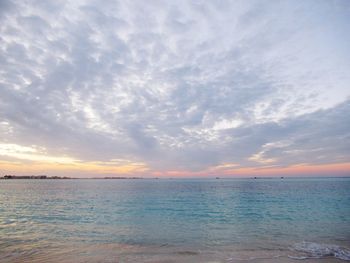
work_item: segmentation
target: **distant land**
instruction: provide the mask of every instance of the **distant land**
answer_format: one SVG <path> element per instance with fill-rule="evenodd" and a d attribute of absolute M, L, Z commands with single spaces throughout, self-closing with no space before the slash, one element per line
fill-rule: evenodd
<path fill-rule="evenodd" d="M 6 175 L 1 178 L 0 179 L 74 179 L 69 177 L 51 176 L 52 177 L 45 175 L 23 175 L 19 176 L 13 175 Z"/>
<path fill-rule="evenodd" d="M 43 179 L 146 179 L 142 177 L 112 177 L 94 178 L 80 178 L 64 177 L 56 176 L 38 175 L 6 175 L 2 177 L 0 177 L 0 179 L 7 179 L 5 180 L 12 179 L 36 179 L 34 180 Z M 160 179 L 158 178 L 146 178 L 149 179 Z"/>
<path fill-rule="evenodd" d="M 95 179 L 102 180 L 100 179 L 115 180 L 121 179 L 126 180 L 142 180 L 159 179 L 172 180 L 178 178 L 166 177 L 161 178 L 157 177 L 129 177 L 121 176 L 99 177 L 67 177 L 40 175 L 3 175 L 5 176 L 0 176 L 0 180 L 7 180 L 16 179 L 14 180 L 23 179 L 31 179 L 35 180 L 46 179 L 67 179 L 78 180 Z M 217 180 L 224 179 L 222 180 L 249 179 L 255 180 L 264 179 L 287 179 L 314 178 L 321 178 L 317 176 L 301 177 L 296 176 L 284 177 L 285 176 L 277 177 L 264 177 L 260 176 L 258 177 L 224 177 L 202 178 L 181 178 L 184 179 L 212 179 Z M 338 176 L 336 177 L 322 177 L 325 178 L 346 178 L 349 176 Z"/>

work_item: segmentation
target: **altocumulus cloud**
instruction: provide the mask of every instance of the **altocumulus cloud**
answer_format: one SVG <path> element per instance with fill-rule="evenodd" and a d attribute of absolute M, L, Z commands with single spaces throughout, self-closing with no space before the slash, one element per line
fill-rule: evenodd
<path fill-rule="evenodd" d="M 230 164 L 235 167 L 247 167 L 286 166 L 304 163 L 313 164 L 345 163 L 350 161 L 350 53 L 348 48 L 350 24 L 350 2 L 346 0 L 331 1 L 126 1 L 11 1 L 1 0 L 0 5 L 0 113 L 1 159 L 9 161 L 24 160 L 26 155 L 13 153 L 14 149 L 39 149 L 42 154 L 87 162 L 109 163 L 117 160 L 145 163 L 149 172 L 156 171 L 182 170 L 195 172 Z M 10 155 L 9 145 L 15 145 Z"/>

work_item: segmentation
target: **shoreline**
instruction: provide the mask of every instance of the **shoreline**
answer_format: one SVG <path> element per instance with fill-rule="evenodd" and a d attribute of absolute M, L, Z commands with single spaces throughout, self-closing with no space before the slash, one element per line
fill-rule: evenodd
<path fill-rule="evenodd" d="M 317 257 L 286 249 L 278 249 L 274 250 L 268 249 L 244 249 L 238 250 L 233 247 L 228 247 L 224 249 L 219 249 L 214 247 L 200 248 L 183 247 L 163 245 L 160 246 L 134 245 L 109 243 L 105 244 L 81 244 L 58 245 L 50 247 L 50 244 L 43 249 L 38 246 L 31 249 L 25 250 L 16 249 L 15 252 L 7 251 L 3 251 L 3 257 L 1 262 L 66 262 L 71 262 L 74 257 L 74 262 L 141 262 L 158 263 L 162 262 L 171 263 L 198 263 L 202 262 L 231 263 L 237 262 L 258 263 L 291 263 L 301 261 L 307 263 L 325 262 L 326 263 L 335 263 L 348 262 L 348 260 L 344 260 L 331 256 L 323 256 Z"/>

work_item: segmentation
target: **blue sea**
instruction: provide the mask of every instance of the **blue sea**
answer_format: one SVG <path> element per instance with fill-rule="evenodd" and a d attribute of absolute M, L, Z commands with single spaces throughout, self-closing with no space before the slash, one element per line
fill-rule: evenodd
<path fill-rule="evenodd" d="M 101 180 L 97 179 L 61 180 L 0 180 L 0 262 L 259 262 L 292 262 L 300 260 L 315 262 L 340 262 L 350 260 L 350 178 L 281 178 L 276 179 L 167 179 Z"/>

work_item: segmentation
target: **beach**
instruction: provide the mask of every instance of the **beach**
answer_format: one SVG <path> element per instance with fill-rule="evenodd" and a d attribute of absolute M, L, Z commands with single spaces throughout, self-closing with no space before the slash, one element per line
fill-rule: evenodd
<path fill-rule="evenodd" d="M 47 251 L 37 248 L 27 252 L 14 254 L 11 252 L 3 254 L 1 262 L 72 262 L 73 258 L 75 262 L 127 262 L 172 263 L 182 262 L 187 263 L 198 263 L 202 262 L 213 263 L 230 263 L 239 262 L 256 263 L 282 263 L 303 262 L 307 263 L 322 262 L 328 263 L 345 262 L 342 260 L 329 256 L 317 258 L 307 258 L 289 250 L 285 251 L 270 251 L 264 250 L 256 251 L 235 251 L 226 247 L 227 250 L 216 250 L 208 248 L 206 250 L 196 249 L 191 250 L 187 248 L 174 247 L 144 246 L 136 246 L 112 244 L 104 244 L 102 245 L 87 245 L 61 246 Z"/>

